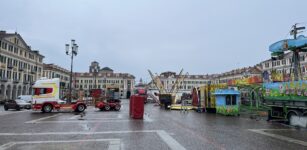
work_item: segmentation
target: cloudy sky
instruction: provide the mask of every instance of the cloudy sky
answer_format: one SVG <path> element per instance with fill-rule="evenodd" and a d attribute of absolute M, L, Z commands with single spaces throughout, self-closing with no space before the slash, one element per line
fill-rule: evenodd
<path fill-rule="evenodd" d="M 45 63 L 54 63 L 69 69 L 70 58 L 65 55 L 65 43 L 69 43 L 73 37 L 79 46 L 79 54 L 75 60 L 75 71 L 86 72 L 91 61 L 95 60 L 99 62 L 102 67 L 108 66 L 117 72 L 127 72 L 136 76 L 137 80 L 141 77 L 146 81 L 150 80 L 147 69 L 153 72 L 174 71 L 179 72 L 181 68 L 190 74 L 207 74 L 224 72 L 235 68 L 254 65 L 270 57 L 268 50 L 269 45 L 278 40 L 290 37 L 288 32 L 294 23 L 307 24 L 307 1 L 288 1 L 284 0 L 278 1 L 256 0 L 149 0 L 2 0 L 0 12 L 0 30 L 5 30 L 13 32 L 17 31 L 33 49 L 38 49 L 45 57 Z"/>

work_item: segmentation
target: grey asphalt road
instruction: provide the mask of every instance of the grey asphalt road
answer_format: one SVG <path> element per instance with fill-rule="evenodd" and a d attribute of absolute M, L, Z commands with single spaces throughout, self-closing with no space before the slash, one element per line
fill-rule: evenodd
<path fill-rule="evenodd" d="M 122 100 L 123 107 L 119 112 L 113 111 L 99 111 L 92 107 L 87 108 L 85 118 L 72 112 L 56 112 L 45 114 L 39 112 L 25 111 L 4 111 L 0 107 L 0 150 L 16 150 L 20 149 L 24 150 L 41 149 L 53 150 L 64 149 L 82 150 L 86 149 L 101 150 L 101 149 L 112 150 L 124 149 L 131 150 L 144 150 L 142 149 L 165 150 L 171 149 L 178 150 L 191 149 L 195 150 L 214 149 L 236 149 L 241 150 L 251 149 L 272 150 L 307 149 L 307 129 L 298 129 L 280 124 L 263 121 L 258 121 L 242 117 L 229 117 L 215 114 L 199 113 L 193 111 L 185 112 L 164 110 L 153 104 L 145 104 L 145 114 L 143 120 L 134 120 L 129 117 L 129 100 Z"/>

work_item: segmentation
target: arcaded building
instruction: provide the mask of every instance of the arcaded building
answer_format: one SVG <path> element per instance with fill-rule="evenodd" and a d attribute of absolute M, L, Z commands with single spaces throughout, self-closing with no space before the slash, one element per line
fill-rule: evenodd
<path fill-rule="evenodd" d="M 0 101 L 8 99 L 14 99 L 20 95 L 27 95 L 32 93 L 32 86 L 36 80 L 42 77 L 43 69 L 43 60 L 44 56 L 40 54 L 38 50 L 32 50 L 31 48 L 18 33 L 8 33 L 5 31 L 0 31 Z"/>

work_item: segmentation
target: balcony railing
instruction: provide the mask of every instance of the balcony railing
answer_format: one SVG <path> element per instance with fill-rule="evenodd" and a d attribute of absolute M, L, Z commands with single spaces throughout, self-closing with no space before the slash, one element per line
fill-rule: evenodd
<path fill-rule="evenodd" d="M 7 82 L 9 80 L 5 77 L 0 77 L 0 81 L 3 82 Z"/>
<path fill-rule="evenodd" d="M 35 74 L 36 72 L 33 68 L 30 72 L 31 74 Z"/>
<path fill-rule="evenodd" d="M 13 79 L 13 83 L 19 83 L 21 81 L 18 79 Z"/>
<path fill-rule="evenodd" d="M 10 69 L 14 68 L 15 67 L 11 64 L 7 64 L 7 68 Z"/>
<path fill-rule="evenodd" d="M 22 82 L 25 84 L 29 84 L 29 81 L 25 80 Z"/>

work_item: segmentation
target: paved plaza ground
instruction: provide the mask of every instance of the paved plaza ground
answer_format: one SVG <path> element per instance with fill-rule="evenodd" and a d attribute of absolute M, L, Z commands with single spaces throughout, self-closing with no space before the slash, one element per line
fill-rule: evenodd
<path fill-rule="evenodd" d="M 307 129 L 298 129 L 277 123 L 268 122 L 261 120 L 255 120 L 243 117 L 229 117 L 215 114 L 199 113 L 193 111 L 185 112 L 164 110 L 153 104 L 145 104 L 145 114 L 143 120 L 134 120 L 129 117 L 129 100 L 122 100 L 123 107 L 119 112 L 113 111 L 100 111 L 92 107 L 87 108 L 85 118 L 72 112 L 55 112 L 47 114 L 25 110 L 21 111 L 5 111 L 0 107 L 0 150 L 29 150 L 48 149 L 52 150 L 65 149 L 82 150 L 86 149 L 93 150 L 99 150 L 103 149 L 108 150 L 166 150 L 170 149 L 177 150 L 181 150 L 228 149 L 259 149 L 263 150 L 268 149 L 284 150 L 295 149 L 307 149 Z"/>

